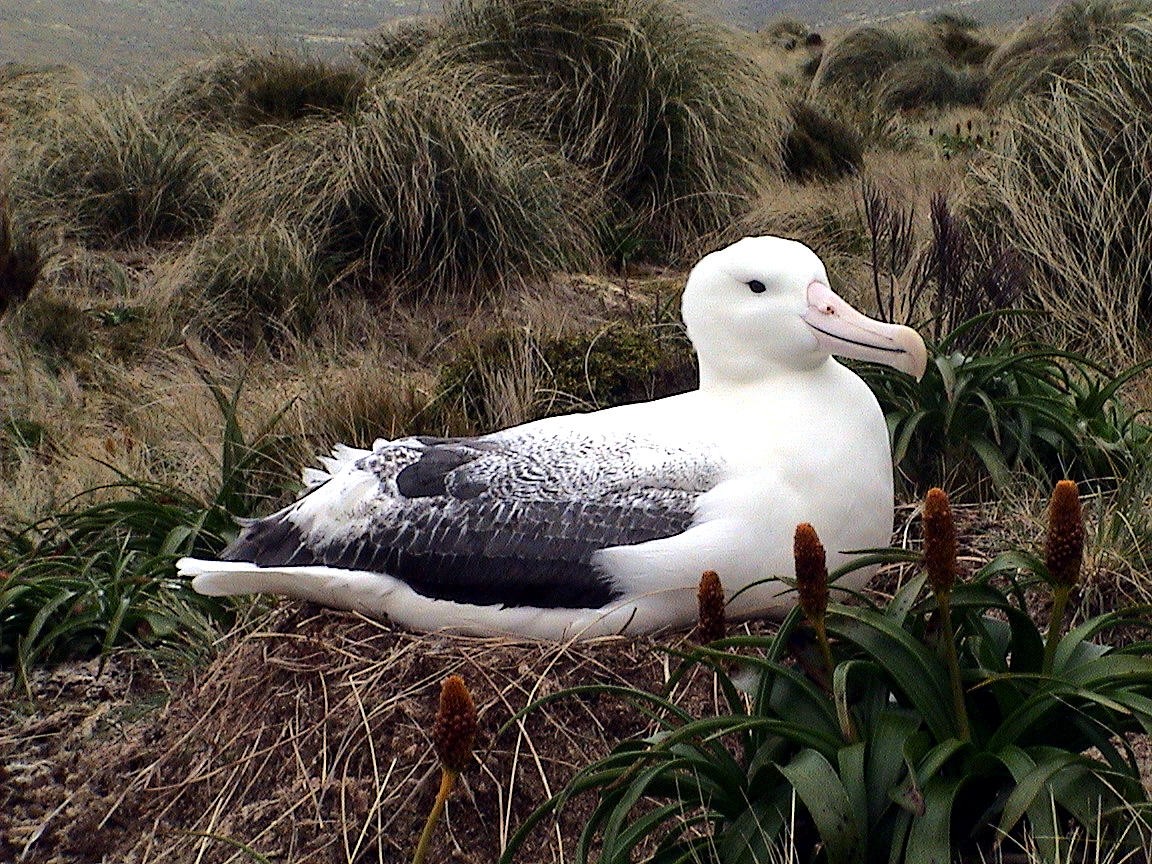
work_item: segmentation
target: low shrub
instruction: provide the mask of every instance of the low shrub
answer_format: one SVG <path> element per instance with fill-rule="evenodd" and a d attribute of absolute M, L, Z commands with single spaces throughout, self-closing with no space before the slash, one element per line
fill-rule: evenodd
<path fill-rule="evenodd" d="M 1041 478 L 1066 476 L 1109 481 L 1125 476 L 1152 441 L 1152 431 L 1119 397 L 1122 387 L 1152 366 L 1150 361 L 1113 374 L 1085 357 L 1047 345 L 1023 343 L 1014 339 L 975 352 L 957 350 L 968 329 L 982 325 L 993 313 L 986 313 L 963 324 L 930 349 L 932 359 L 921 382 L 903 376 L 882 375 L 861 365 L 857 371 L 870 383 L 886 415 L 893 442 L 893 459 L 899 473 L 917 490 L 943 482 L 978 489 L 986 481 L 1003 490 L 1018 472 Z"/>

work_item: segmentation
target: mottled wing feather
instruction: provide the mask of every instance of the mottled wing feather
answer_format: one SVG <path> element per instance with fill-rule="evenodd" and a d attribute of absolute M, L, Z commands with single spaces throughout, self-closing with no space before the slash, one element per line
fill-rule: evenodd
<path fill-rule="evenodd" d="M 370 520 L 350 530 L 307 524 L 296 505 L 248 527 L 222 557 L 269 566 L 322 565 L 391 574 L 426 596 L 478 604 L 562 608 L 600 607 L 618 596 L 610 582 L 590 565 L 591 554 L 603 547 L 633 544 L 678 534 L 690 526 L 696 497 L 716 483 L 721 469 L 714 458 L 695 450 L 665 448 L 634 438 L 511 437 L 505 434 L 474 439 L 410 439 L 387 443 L 355 463 L 355 470 L 371 472 L 379 486 Z"/>

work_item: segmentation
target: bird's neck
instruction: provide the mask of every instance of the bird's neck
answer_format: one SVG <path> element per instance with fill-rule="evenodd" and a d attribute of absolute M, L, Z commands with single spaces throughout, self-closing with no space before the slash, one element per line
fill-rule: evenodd
<path fill-rule="evenodd" d="M 774 369 L 766 371 L 762 363 L 751 360 L 743 362 L 736 358 L 727 358 L 723 364 L 716 366 L 701 365 L 699 371 L 699 387 L 700 391 L 720 394 L 766 392 L 815 387 L 835 378 L 846 369 L 829 357 L 812 367 L 797 369 Z"/>

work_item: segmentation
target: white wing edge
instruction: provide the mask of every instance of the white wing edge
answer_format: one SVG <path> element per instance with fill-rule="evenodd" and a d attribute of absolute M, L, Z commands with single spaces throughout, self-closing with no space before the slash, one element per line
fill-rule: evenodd
<path fill-rule="evenodd" d="M 666 627 L 687 626 L 695 614 L 695 585 L 634 596 L 602 609 L 553 609 L 533 607 L 482 606 L 428 597 L 417 593 L 402 581 L 385 574 L 320 566 L 262 567 L 246 562 L 228 562 L 183 558 L 177 562 L 178 574 L 192 579 L 192 586 L 198 593 L 213 596 L 266 593 L 288 596 L 387 620 L 410 630 L 482 636 L 503 636 L 537 641 L 566 642 L 614 635 L 647 633 Z"/>

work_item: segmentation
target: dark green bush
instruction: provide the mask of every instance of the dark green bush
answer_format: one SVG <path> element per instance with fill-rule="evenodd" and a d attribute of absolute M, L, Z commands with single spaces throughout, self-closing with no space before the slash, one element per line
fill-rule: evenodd
<path fill-rule="evenodd" d="M 898 470 L 917 491 L 939 484 L 980 486 L 985 479 L 1004 489 L 1017 471 L 1044 478 L 1071 476 L 1092 480 L 1124 477 L 1152 441 L 1152 430 L 1121 402 L 1120 388 L 1152 365 L 1147 362 L 1113 375 L 1085 357 L 1042 344 L 1028 344 L 1013 340 L 971 352 L 956 350 L 970 328 L 978 327 L 996 313 L 987 313 L 963 324 L 930 349 L 932 360 L 922 381 L 916 382 L 906 376 L 883 375 L 862 365 L 856 370 L 870 383 L 885 413 L 893 441 L 893 458 Z"/>

